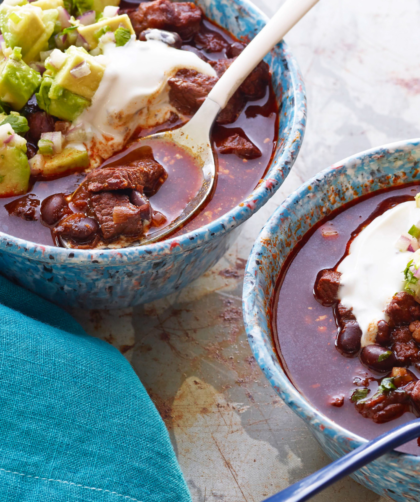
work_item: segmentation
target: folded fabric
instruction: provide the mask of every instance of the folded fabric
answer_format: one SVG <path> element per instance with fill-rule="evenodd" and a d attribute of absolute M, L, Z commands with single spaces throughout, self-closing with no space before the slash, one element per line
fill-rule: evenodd
<path fill-rule="evenodd" d="M 138 378 L 125 358 L 113 347 L 88 335 L 72 317 L 61 309 L 0 277 L 0 502 L 190 502 L 190 496 L 177 462 L 164 424 Z"/>

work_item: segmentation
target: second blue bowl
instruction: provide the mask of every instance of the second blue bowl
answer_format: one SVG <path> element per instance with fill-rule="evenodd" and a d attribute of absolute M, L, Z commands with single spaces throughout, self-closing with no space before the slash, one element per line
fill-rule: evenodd
<path fill-rule="evenodd" d="M 367 441 L 340 426 L 319 412 L 306 397 L 297 391 L 283 370 L 277 355 L 271 323 L 271 307 L 277 279 L 285 261 L 305 234 L 322 219 L 356 197 L 388 187 L 393 187 L 420 180 L 420 140 L 410 140 L 367 151 L 351 157 L 318 174 L 290 196 L 274 213 L 263 229 L 254 246 L 247 265 L 243 293 L 243 313 L 248 339 L 256 359 L 269 381 L 286 404 L 304 421 L 323 449 L 333 459 L 339 458 Z M 379 494 L 400 502 L 420 500 L 420 457 L 402 453 L 394 452 L 386 455 L 357 471 L 353 476 L 358 482 Z"/>

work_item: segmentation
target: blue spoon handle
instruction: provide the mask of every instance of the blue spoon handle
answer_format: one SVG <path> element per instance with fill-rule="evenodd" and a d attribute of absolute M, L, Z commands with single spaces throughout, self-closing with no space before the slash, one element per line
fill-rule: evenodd
<path fill-rule="evenodd" d="M 332 463 L 320 470 L 283 490 L 265 500 L 265 502 L 298 502 L 307 500 L 316 494 L 345 476 L 352 473 L 360 468 L 393 449 L 411 440 L 420 436 L 420 419 L 417 419 L 400 426 L 359 447 L 350 453 Z"/>

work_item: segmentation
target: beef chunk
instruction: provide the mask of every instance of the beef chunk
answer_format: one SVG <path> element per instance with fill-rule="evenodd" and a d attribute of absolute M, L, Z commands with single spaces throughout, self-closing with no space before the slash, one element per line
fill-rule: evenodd
<path fill-rule="evenodd" d="M 170 89 L 169 95 L 171 104 L 181 113 L 185 115 L 193 115 L 201 105 L 211 90 L 217 82 L 217 78 L 201 74 L 193 70 L 182 69 L 178 71 L 176 75 L 167 81 Z M 261 99 L 265 94 L 270 77 L 268 66 L 263 62 L 255 69 L 231 98 L 216 120 L 217 124 L 229 124 L 235 122 L 244 108 L 248 99 Z M 214 68 L 220 78 L 233 61 L 233 59 L 221 59 L 210 63 Z"/>
<path fill-rule="evenodd" d="M 250 74 L 241 85 L 238 90 L 243 96 L 249 99 L 254 100 L 260 99 L 264 97 L 270 78 L 269 67 L 266 62 L 262 61 L 258 65 Z M 235 58 L 229 59 L 220 59 L 210 63 L 215 70 L 219 78 L 221 77 L 233 62 Z"/>
<path fill-rule="evenodd" d="M 386 310 L 386 314 L 390 317 L 391 321 L 396 325 L 407 325 L 420 318 L 420 304 L 415 301 L 414 297 L 409 294 L 404 292 L 400 292 L 395 295 L 389 304 Z"/>
<path fill-rule="evenodd" d="M 267 87 L 269 83 L 271 77 L 270 76 L 269 67 L 267 63 L 262 60 L 257 67 L 253 70 L 240 87 L 240 91 L 249 99 L 255 100 L 263 98 L 266 93 Z"/>
<path fill-rule="evenodd" d="M 224 139 L 221 143 L 217 145 L 220 153 L 225 154 L 236 154 L 238 157 L 246 159 L 254 159 L 262 156 L 261 152 L 258 147 L 251 142 L 246 136 L 244 137 L 236 133 Z"/>
<path fill-rule="evenodd" d="M 344 323 L 347 321 L 357 320 L 353 313 L 351 308 L 346 307 L 340 302 L 339 302 L 336 307 L 335 313 L 340 323 Z"/>
<path fill-rule="evenodd" d="M 396 342 L 392 348 L 399 366 L 407 366 L 416 362 L 420 361 L 420 351 L 414 340 L 412 340 L 406 343 L 404 342 Z"/>
<path fill-rule="evenodd" d="M 36 221 L 38 218 L 38 209 L 40 205 L 40 201 L 36 197 L 34 194 L 30 194 L 15 200 L 5 205 L 5 208 L 8 212 L 10 216 L 14 216 L 18 217 L 27 221 Z"/>
<path fill-rule="evenodd" d="M 53 117 L 45 112 L 39 111 L 27 115 L 29 130 L 27 133 L 27 139 L 32 142 L 37 143 L 40 138 L 42 133 L 55 131 L 55 121 Z"/>
<path fill-rule="evenodd" d="M 226 54 L 228 58 L 234 58 L 238 56 L 244 50 L 245 46 L 245 45 L 239 42 L 234 42 L 234 43 L 230 45 L 229 49 L 228 49 Z"/>
<path fill-rule="evenodd" d="M 198 48 L 203 50 L 209 53 L 221 52 L 229 47 L 229 43 L 223 38 L 221 34 L 212 31 L 200 32 L 196 35 L 194 40 Z"/>
<path fill-rule="evenodd" d="M 391 332 L 391 337 L 392 341 L 406 343 L 411 341 L 412 339 L 412 334 L 408 327 L 409 326 L 400 326 L 396 328 L 394 328 Z"/>
<path fill-rule="evenodd" d="M 314 292 L 316 298 L 322 305 L 329 306 L 334 304 L 337 300 L 338 290 L 340 285 L 340 281 L 341 273 L 333 270 L 325 269 L 318 274 L 316 282 Z"/>
<path fill-rule="evenodd" d="M 159 163 L 151 159 L 141 159 L 124 166 L 120 166 L 100 168 L 95 169 L 87 175 L 86 180 L 88 190 L 92 192 L 96 192 L 114 190 L 132 189 L 140 191 L 144 191 L 149 195 L 155 194 L 167 177 L 167 173 Z"/>
<path fill-rule="evenodd" d="M 62 238 L 68 239 L 78 244 L 84 244 L 91 243 L 97 235 L 99 229 L 97 221 L 95 219 L 88 217 L 82 213 L 75 213 L 62 219 L 54 230 L 54 235 L 64 237 Z"/>
<path fill-rule="evenodd" d="M 246 104 L 246 98 L 238 91 L 236 91 L 227 104 L 223 110 L 222 110 L 215 121 L 219 124 L 230 124 L 236 121 L 244 108 Z"/>
<path fill-rule="evenodd" d="M 420 343 L 420 322 L 418 319 L 410 324 L 409 329 L 410 333 L 412 333 L 412 336 L 415 341 L 419 343 Z"/>
<path fill-rule="evenodd" d="M 189 40 L 199 31 L 202 14 L 200 9 L 194 4 L 190 2 L 177 3 L 167 0 L 157 0 L 147 3 L 141 3 L 136 11 L 129 14 L 134 29 L 137 35 L 149 28 L 155 28 L 178 33 L 183 40 Z"/>
<path fill-rule="evenodd" d="M 174 77 L 168 80 L 168 84 L 170 89 L 169 96 L 171 104 L 181 113 L 185 115 L 193 115 L 199 108 L 217 81 L 217 78 L 201 74 L 194 70 L 183 69 L 178 71 Z"/>
<path fill-rule="evenodd" d="M 386 393 L 377 393 L 369 399 L 363 401 L 356 404 L 356 408 L 363 417 L 372 419 L 376 423 L 384 423 L 399 417 L 405 412 L 409 410 L 410 398 L 410 393 L 405 390 L 405 388 L 404 388 Z"/>
<path fill-rule="evenodd" d="M 91 195 L 91 204 L 94 215 L 99 223 L 102 236 L 106 239 L 111 239 L 121 235 L 128 236 L 141 236 L 143 232 L 143 227 L 141 214 L 142 212 L 141 208 L 131 204 L 128 195 L 120 193 L 110 192 L 99 192 Z"/>

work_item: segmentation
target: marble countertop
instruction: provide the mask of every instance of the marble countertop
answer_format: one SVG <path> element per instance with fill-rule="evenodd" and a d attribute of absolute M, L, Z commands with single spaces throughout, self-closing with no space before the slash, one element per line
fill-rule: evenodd
<path fill-rule="evenodd" d="M 249 221 L 236 244 L 214 268 L 184 290 L 160 301 L 124 311 L 76 311 L 75 315 L 92 335 L 98 336 L 117 346 L 128 358 L 153 399 L 168 428 L 182 468 L 191 490 L 194 502 L 258 502 L 326 464 L 328 460 L 303 424 L 277 396 L 254 361 L 244 331 L 241 309 L 241 296 L 244 267 L 251 247 L 262 226 L 282 200 L 308 178 L 342 158 L 377 145 L 420 136 L 418 113 L 420 106 L 420 4 L 417 0 L 405 0 L 404 4 L 390 0 L 322 0 L 286 38 L 300 65 L 306 84 L 308 100 L 308 123 L 303 147 L 291 174 L 272 200 Z M 382 502 L 386 501 L 347 478 L 314 498 L 318 502 Z M 256 4 L 270 16 L 281 4 L 282 0 L 256 0 Z"/>

